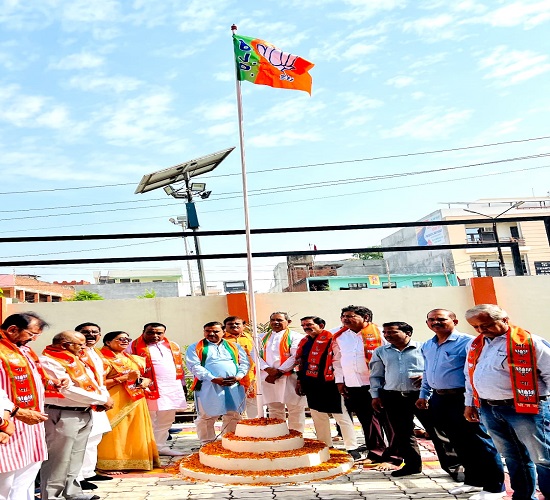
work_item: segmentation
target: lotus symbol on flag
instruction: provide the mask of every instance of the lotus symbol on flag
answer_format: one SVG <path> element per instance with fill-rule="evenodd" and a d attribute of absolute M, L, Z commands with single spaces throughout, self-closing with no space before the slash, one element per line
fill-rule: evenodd
<path fill-rule="evenodd" d="M 293 55 L 289 53 L 284 52 L 277 48 L 272 46 L 262 44 L 258 44 L 257 47 L 258 52 L 269 61 L 270 64 L 277 68 L 282 72 L 286 70 L 294 70 L 295 68 L 294 64 L 298 56 Z"/>

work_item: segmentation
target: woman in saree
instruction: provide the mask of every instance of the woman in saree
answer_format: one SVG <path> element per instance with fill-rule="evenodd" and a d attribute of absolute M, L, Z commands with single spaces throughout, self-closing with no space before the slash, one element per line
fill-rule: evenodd
<path fill-rule="evenodd" d="M 141 377 L 145 367 L 145 359 L 124 352 L 131 340 L 128 334 L 122 331 L 114 331 L 106 334 L 103 338 L 104 346 L 101 351 L 106 367 L 105 383 L 115 406 L 107 412 L 112 430 L 104 435 L 98 447 L 98 457 L 97 468 L 106 471 L 151 470 L 160 463 L 156 444 L 154 439 L 151 420 L 144 394 L 144 389 L 151 383 L 150 379 Z"/>

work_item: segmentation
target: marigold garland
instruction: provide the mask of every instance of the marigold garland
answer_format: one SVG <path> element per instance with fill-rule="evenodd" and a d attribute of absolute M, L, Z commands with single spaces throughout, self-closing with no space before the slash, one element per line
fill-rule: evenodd
<path fill-rule="evenodd" d="M 241 420 L 237 423 L 243 425 L 255 426 L 259 426 L 274 425 L 284 423 L 283 419 L 260 417 L 262 418 L 246 419 Z"/>
<path fill-rule="evenodd" d="M 236 436 L 234 432 L 228 432 L 222 436 L 226 439 L 237 441 L 253 441 L 251 442 L 275 441 L 301 437 L 302 433 L 298 431 L 294 430 L 289 430 L 289 434 L 273 437 L 266 437 L 258 438 L 254 437 Z"/>

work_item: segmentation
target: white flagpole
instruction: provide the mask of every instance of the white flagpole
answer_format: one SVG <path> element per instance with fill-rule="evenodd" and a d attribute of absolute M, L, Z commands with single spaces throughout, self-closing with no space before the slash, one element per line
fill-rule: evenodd
<path fill-rule="evenodd" d="M 253 278 L 251 240 L 249 217 L 248 195 L 247 184 L 244 138 L 241 85 L 238 76 L 238 68 L 236 64 L 236 88 L 240 146 L 242 173 L 243 198 L 245 225 L 246 245 L 247 255 L 248 289 L 249 305 L 254 343 L 254 361 L 256 365 L 256 393 L 258 409 L 258 416 L 264 417 L 261 384 L 262 386 L 259 365 L 259 338 L 257 328 L 257 324 L 255 298 Z M 231 29 L 233 34 L 236 35 L 237 25 L 232 25 Z"/>

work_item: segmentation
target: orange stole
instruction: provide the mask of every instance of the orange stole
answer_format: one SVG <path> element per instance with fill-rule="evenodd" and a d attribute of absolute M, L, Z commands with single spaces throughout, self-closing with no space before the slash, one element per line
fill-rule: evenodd
<path fill-rule="evenodd" d="M 333 336 L 331 332 L 324 330 L 315 337 L 315 338 L 307 359 L 306 376 L 317 378 L 319 371 L 319 365 L 323 354 L 328 349 Z M 325 380 L 334 380 L 332 363 L 329 363 L 327 357 L 324 373 Z M 302 362 L 302 351 L 303 347 L 307 341 L 309 336 L 306 336 L 301 340 L 297 350 L 296 358 L 300 365 Z"/>
<path fill-rule="evenodd" d="M 537 414 L 539 398 L 537 379 L 537 370 L 535 350 L 530 332 L 511 325 L 509 331 L 505 334 L 507 338 L 507 351 L 511 385 L 513 390 L 515 410 L 519 413 Z M 469 378 L 474 392 L 474 404 L 479 407 L 479 398 L 474 386 L 473 379 L 476 366 L 484 345 L 483 333 L 472 342 L 467 358 Z"/>
<path fill-rule="evenodd" d="M 1 337 L 0 340 L 0 358 L 9 377 L 12 391 L 15 399 L 15 404 L 23 408 L 28 408 L 40 411 L 37 389 L 31 368 L 27 359 L 20 351 L 18 347 L 6 338 Z"/>
<path fill-rule="evenodd" d="M 125 375 L 134 369 L 138 369 L 141 373 L 145 368 L 145 360 L 140 357 L 136 357 L 137 359 L 133 359 L 131 355 L 125 352 L 119 353 L 123 356 L 119 356 L 106 346 L 105 346 L 99 351 L 103 360 L 106 360 L 106 367 L 111 366 L 119 375 Z M 140 387 L 136 387 L 134 383 L 127 382 L 122 385 L 132 400 L 135 401 L 145 397 L 144 389 Z M 142 365 L 136 360 L 138 359 L 143 361 Z"/>
<path fill-rule="evenodd" d="M 73 383 L 79 387 L 87 391 L 99 394 L 101 393 L 99 386 L 99 379 L 93 363 L 87 359 L 87 355 L 82 359 L 71 353 L 56 345 L 49 345 L 44 349 L 43 354 L 55 360 L 62 365 L 67 372 Z M 93 380 L 87 373 L 86 368 L 90 369 L 94 375 Z"/>
<path fill-rule="evenodd" d="M 143 341 L 143 336 L 141 336 L 130 344 L 132 353 L 145 358 L 146 365 L 145 367 L 144 376 L 151 379 L 152 383 L 148 387 L 144 397 L 154 400 L 159 399 L 160 395 L 156 383 L 156 379 L 152 362 L 147 344 Z M 165 338 L 160 342 L 170 349 L 176 370 L 176 379 L 181 381 L 184 377 L 183 360 L 179 346 Z"/>

